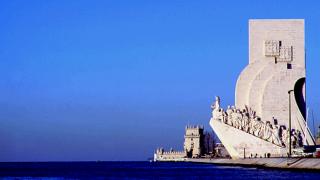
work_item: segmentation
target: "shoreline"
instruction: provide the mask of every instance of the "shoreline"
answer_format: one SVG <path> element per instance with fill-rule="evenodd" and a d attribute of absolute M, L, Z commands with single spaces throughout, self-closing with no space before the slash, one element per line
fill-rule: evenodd
<path fill-rule="evenodd" d="M 316 158 L 263 158 L 241 159 L 235 159 L 237 160 L 229 159 L 196 159 L 188 158 L 184 160 L 184 162 L 199 163 L 203 163 L 219 165 L 234 166 L 251 167 L 262 168 L 275 169 L 296 170 L 302 170 L 315 171 L 320 172 L 320 159 Z"/>

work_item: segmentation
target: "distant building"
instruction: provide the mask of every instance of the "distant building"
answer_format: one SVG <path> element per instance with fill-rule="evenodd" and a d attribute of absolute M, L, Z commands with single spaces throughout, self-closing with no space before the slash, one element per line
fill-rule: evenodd
<path fill-rule="evenodd" d="M 199 157 L 203 154 L 204 148 L 204 130 L 203 126 L 186 126 L 186 130 L 184 138 L 185 138 L 184 147 L 187 157 L 191 158 L 190 157 L 194 158 Z"/>
<path fill-rule="evenodd" d="M 210 132 L 206 131 L 204 133 L 204 146 L 202 154 L 207 157 L 213 157 L 215 154 L 215 148 L 217 140 L 217 139 L 213 131 Z"/>
<path fill-rule="evenodd" d="M 176 151 L 171 148 L 170 151 L 165 151 L 164 148 L 158 148 L 156 151 L 154 155 L 154 161 L 179 161 L 184 159 L 185 158 L 195 158 L 199 157 L 203 154 L 204 150 L 204 130 L 203 126 L 196 125 L 198 126 L 186 126 L 184 140 L 185 138 L 184 145 L 184 151 Z"/>
<path fill-rule="evenodd" d="M 158 148 L 155 153 L 154 156 L 154 161 L 179 161 L 183 160 L 186 156 L 186 155 L 185 151 L 176 151 L 171 148 L 170 151 L 165 151 L 164 148 Z"/>

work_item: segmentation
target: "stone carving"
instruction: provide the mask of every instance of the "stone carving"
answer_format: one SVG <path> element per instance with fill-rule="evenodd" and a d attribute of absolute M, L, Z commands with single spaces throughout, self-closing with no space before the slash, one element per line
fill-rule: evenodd
<path fill-rule="evenodd" d="M 274 40 L 266 40 L 265 43 L 265 56 L 279 56 L 280 54 L 280 41 Z"/>
<path fill-rule="evenodd" d="M 220 97 L 218 96 L 215 97 L 215 103 L 210 107 L 214 110 L 212 111 L 216 111 L 220 109 Z"/>
<path fill-rule="evenodd" d="M 293 47 L 291 46 L 286 47 L 282 46 L 280 48 L 280 54 L 278 58 L 277 57 L 277 61 L 282 62 L 288 62 L 292 61 L 292 51 Z"/>
<path fill-rule="evenodd" d="M 282 41 L 274 40 L 266 40 L 265 43 L 265 56 L 272 57 L 276 57 L 276 61 L 281 62 L 288 62 L 292 61 L 293 56 L 292 55 L 293 51 L 293 47 L 291 46 L 284 46 L 282 45 Z"/>
<path fill-rule="evenodd" d="M 223 120 L 223 115 L 224 117 L 223 113 L 224 115 L 223 109 L 220 108 L 220 98 L 217 96 L 216 95 L 215 102 L 211 107 L 213 111 L 212 110 L 212 115 L 214 118 L 215 119 Z"/>
<path fill-rule="evenodd" d="M 214 104 L 211 106 L 212 110 L 212 118 L 226 124 L 243 131 L 257 137 L 272 143 L 278 146 L 287 147 L 289 140 L 289 133 L 285 126 L 280 126 L 276 124 L 271 124 L 278 121 L 273 118 L 271 122 L 269 121 L 264 122 L 257 116 L 255 111 L 250 108 L 246 107 L 242 110 L 238 109 L 233 106 L 229 106 L 225 112 L 220 106 L 220 98 L 217 96 Z M 292 141 L 292 147 L 302 147 L 302 141 L 301 132 L 292 129 L 291 135 Z"/>
<path fill-rule="evenodd" d="M 283 145 L 282 141 L 280 137 L 280 130 L 278 126 L 276 125 L 274 125 L 272 129 L 272 135 L 271 139 L 272 143 L 280 145 Z"/>
<path fill-rule="evenodd" d="M 282 142 L 283 146 L 287 146 L 289 141 L 288 140 L 289 133 L 287 129 L 286 131 L 286 127 L 282 126 L 281 126 L 280 130 L 281 130 L 280 134 L 281 132 Z"/>

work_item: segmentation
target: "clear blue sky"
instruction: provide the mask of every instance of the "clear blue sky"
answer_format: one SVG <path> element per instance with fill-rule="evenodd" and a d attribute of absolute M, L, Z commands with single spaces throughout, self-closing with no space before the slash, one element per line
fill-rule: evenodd
<path fill-rule="evenodd" d="M 320 1 L 271 0 L 263 1 L 201 1 L 180 1 L 170 0 L 166 1 L 140 0 L 130 1 L 116 0 L 112 1 L 74 0 L 31 1 L 1 0 L 0 6 L 0 161 L 103 160 L 146 160 L 157 146 L 182 148 L 184 128 L 186 124 L 204 124 L 209 130 L 210 106 L 216 94 L 221 96 L 223 106 L 234 103 L 234 90 L 238 75 L 248 62 L 248 19 L 253 18 L 304 18 L 306 33 L 308 106 L 315 111 L 314 117 L 320 120 L 320 61 Z"/>

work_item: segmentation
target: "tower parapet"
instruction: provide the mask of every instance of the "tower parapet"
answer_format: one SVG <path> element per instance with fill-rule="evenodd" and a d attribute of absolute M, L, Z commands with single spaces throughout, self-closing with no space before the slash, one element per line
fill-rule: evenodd
<path fill-rule="evenodd" d="M 186 153 L 187 157 L 199 157 L 202 155 L 203 151 L 204 132 L 204 130 L 203 126 L 199 125 L 192 126 L 188 125 L 189 126 L 186 126 L 184 139 L 185 139 L 184 145 L 184 149 Z"/>

